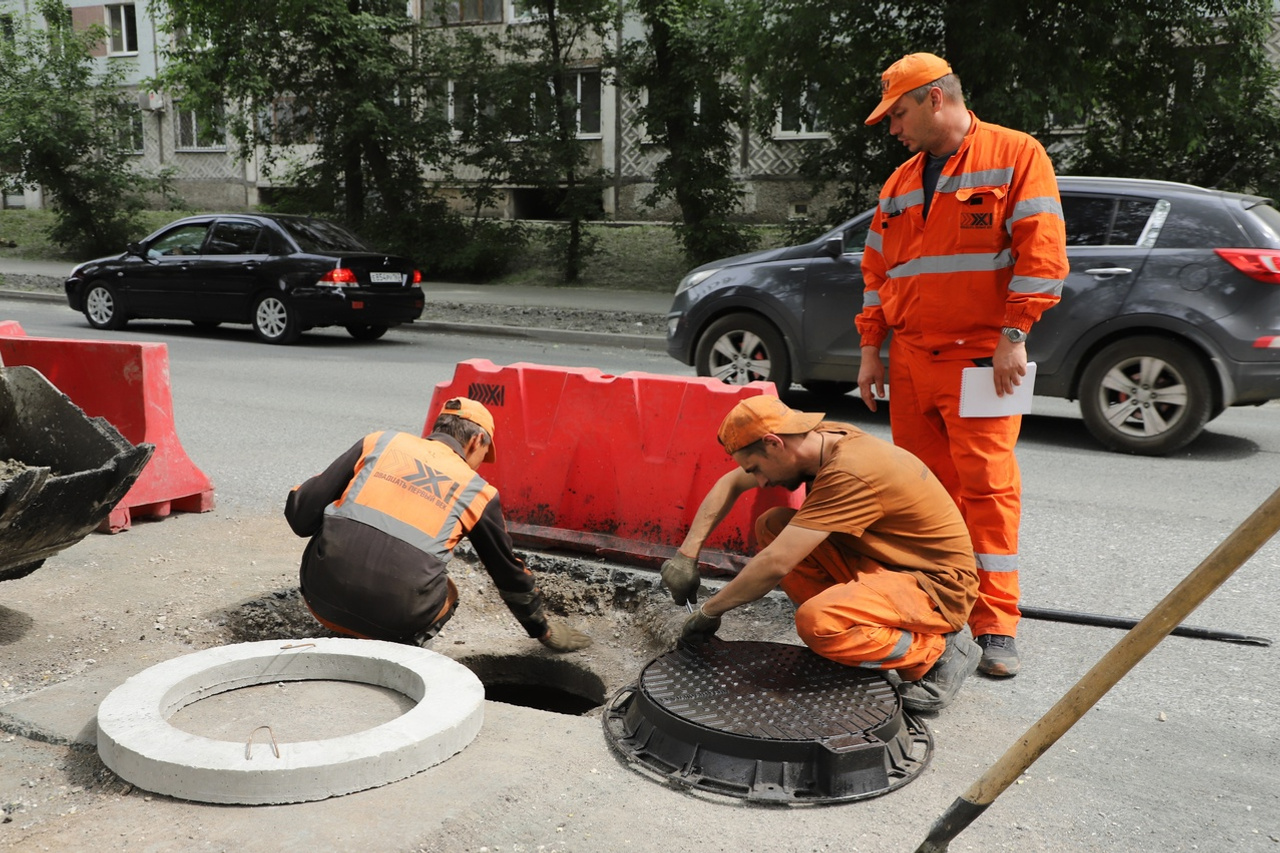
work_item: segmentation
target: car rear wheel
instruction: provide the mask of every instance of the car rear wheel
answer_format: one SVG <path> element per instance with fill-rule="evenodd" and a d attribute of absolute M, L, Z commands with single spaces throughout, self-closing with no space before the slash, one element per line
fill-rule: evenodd
<path fill-rule="evenodd" d="M 301 334 L 295 312 L 279 295 L 267 294 L 258 299 L 253 310 L 252 324 L 255 334 L 261 342 L 273 344 L 289 344 L 295 342 Z"/>
<path fill-rule="evenodd" d="M 1080 400 L 1083 419 L 1091 434 L 1104 445 L 1113 450 L 1144 455 L 1166 455 L 1183 447 L 1199 435 L 1212 411 L 1211 386 L 1205 366 L 1187 347 L 1165 339 L 1153 337 L 1137 337 L 1116 342 L 1101 350 L 1088 364 L 1081 378 Z"/>
<path fill-rule="evenodd" d="M 772 381 L 781 397 L 789 391 L 791 380 L 791 369 L 789 355 L 781 335 L 772 324 L 757 315 L 738 313 L 721 318 L 710 325 L 700 337 L 695 353 L 695 367 L 698 375 L 714 377 L 728 384 L 743 385 L 753 381 Z"/>
<path fill-rule="evenodd" d="M 96 281 L 91 283 L 85 295 L 83 312 L 90 326 L 97 329 L 108 330 L 118 330 L 125 327 L 127 321 L 115 289 L 105 282 Z"/>
<path fill-rule="evenodd" d="M 371 324 L 354 324 L 345 326 L 346 331 L 354 338 L 361 341 L 372 341 L 380 338 L 388 331 L 389 326 L 385 325 Z"/>

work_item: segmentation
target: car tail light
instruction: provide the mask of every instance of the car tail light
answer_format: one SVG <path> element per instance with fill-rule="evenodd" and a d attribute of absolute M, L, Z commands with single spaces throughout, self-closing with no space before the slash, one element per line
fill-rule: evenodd
<path fill-rule="evenodd" d="M 415 269 L 413 273 L 412 283 L 416 285 L 420 284 L 422 281 L 422 275 L 420 270 Z"/>
<path fill-rule="evenodd" d="M 322 284 L 327 284 L 341 286 L 353 286 L 358 284 L 358 280 L 354 271 L 348 268 L 338 267 L 327 272 L 319 278 L 318 282 Z"/>
<path fill-rule="evenodd" d="M 1217 248 L 1216 253 L 1238 270 L 1256 280 L 1272 284 L 1280 284 L 1280 250 L 1268 249 L 1231 249 Z"/>

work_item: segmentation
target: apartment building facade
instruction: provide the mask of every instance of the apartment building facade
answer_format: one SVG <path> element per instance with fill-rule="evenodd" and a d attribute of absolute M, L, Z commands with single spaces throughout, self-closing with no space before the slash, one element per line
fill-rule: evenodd
<path fill-rule="evenodd" d="M 189 206 L 202 209 L 246 209 L 257 205 L 271 190 L 271 180 L 259 170 L 256 158 L 238 159 L 218 122 L 185 108 L 176 93 L 150 90 L 147 83 L 162 68 L 164 43 L 172 36 L 161 29 L 148 0 L 112 3 L 65 0 L 75 26 L 83 28 L 100 23 L 108 33 L 94 55 L 123 69 L 123 84 L 138 106 L 129 135 L 140 170 L 170 169 L 177 192 Z M 585 47 L 570 81 L 578 101 L 578 137 L 587 147 L 589 166 L 602 168 L 611 176 L 599 204 L 605 216 L 619 220 L 667 220 L 678 214 L 672 205 L 651 207 L 643 202 L 652 190 L 652 176 L 666 151 L 651 143 L 639 115 L 643 93 L 619 88 L 601 68 L 606 44 Z M 820 119 L 808 127 L 802 103 L 780 110 L 770 134 L 759 134 L 750 128 L 740 128 L 734 172 L 742 191 L 742 215 L 755 221 L 774 222 L 816 213 L 826 203 L 798 173 L 805 145 L 825 138 Z M 408 13 L 437 26 L 489 28 L 519 26 L 530 20 L 522 0 L 406 0 Z M 490 212 L 506 218 L 541 218 L 547 214 L 534 187 L 500 186 L 502 201 Z M 27 17 L 39 17 L 34 0 L 0 0 L 0 38 Z M 5 207 L 41 207 L 45 202 L 38 187 L 28 187 L 22 194 L 3 197 Z M 639 20 L 628 19 L 610 36 L 618 49 L 626 39 L 639 39 L 643 33 Z M 1280 16 L 1273 15 L 1268 50 L 1280 62 Z M 479 176 L 457 169 L 450 175 L 435 175 L 441 182 L 474 180 Z M 457 81 L 451 81 L 447 110 L 457 110 Z"/>

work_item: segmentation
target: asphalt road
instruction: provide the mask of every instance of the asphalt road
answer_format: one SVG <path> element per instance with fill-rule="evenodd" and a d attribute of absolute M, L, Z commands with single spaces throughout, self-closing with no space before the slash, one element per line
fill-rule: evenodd
<path fill-rule="evenodd" d="M 980 821 L 998 820 L 1004 834 L 973 835 L 1020 850 L 1280 850 L 1280 652 L 1272 648 L 1170 637 L 1109 694 Z M 289 487 L 318 470 L 363 433 L 378 428 L 421 430 L 434 384 L 449 378 L 457 361 L 485 357 L 498 364 L 522 362 L 689 375 L 690 369 L 656 353 L 452 335 L 434 337 L 394 331 L 377 343 L 356 343 L 340 331 L 312 333 L 297 347 L 256 345 L 246 328 L 200 333 L 186 326 L 146 326 L 124 333 L 97 334 L 63 306 L 0 300 L 0 319 L 18 319 L 29 334 L 87 339 L 100 337 L 169 343 L 176 425 L 186 451 L 215 482 L 221 511 L 249 515 L 277 512 Z M 1229 411 L 1211 423 L 1203 436 L 1173 457 L 1155 459 L 1106 453 L 1091 441 L 1072 403 L 1037 397 L 1034 414 L 1026 418 L 1019 453 L 1024 479 L 1023 600 L 1033 606 L 1141 617 L 1280 485 L 1280 404 Z M 974 689 L 984 702 L 976 718 L 944 716 L 933 725 L 941 735 L 933 773 L 944 774 L 949 796 L 913 806 L 909 787 L 896 803 L 918 832 L 1123 635 L 1116 630 L 1026 620 L 1019 636 L 1029 671 L 1006 683 L 983 681 Z M 1275 603 L 1280 600 L 1280 541 L 1272 540 L 1190 618 L 1189 623 L 1255 636 L 1276 637 Z M 826 407 L 828 414 L 888 437 L 887 415 L 869 413 L 851 396 Z M 944 752 L 958 740 L 987 744 L 972 765 L 957 766 Z M 669 838 L 639 838 L 631 850 L 670 849 Z M 763 843 L 755 849 L 812 849 L 799 841 L 789 846 Z M 735 810 L 709 815 L 732 825 Z M 892 847 L 909 851 L 922 833 Z M 813 816 L 828 827 L 832 812 L 821 810 Z M 715 837 L 715 824 L 703 825 L 700 838 Z M 955 842 L 952 850 L 984 849 Z"/>

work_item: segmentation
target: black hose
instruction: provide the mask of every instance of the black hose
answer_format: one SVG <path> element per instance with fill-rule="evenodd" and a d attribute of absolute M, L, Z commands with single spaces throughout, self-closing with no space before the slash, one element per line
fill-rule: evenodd
<path fill-rule="evenodd" d="M 1137 625 L 1139 620 L 1130 618 L 1063 610 L 1023 606 L 1019 606 L 1023 617 L 1040 620 L 1061 622 L 1111 628 L 1131 629 Z M 1272 646 L 1272 639 L 1250 636 L 1236 633 L 1201 627 L 1181 625 L 1171 630 L 1170 635 L 1250 645 Z"/>

